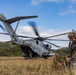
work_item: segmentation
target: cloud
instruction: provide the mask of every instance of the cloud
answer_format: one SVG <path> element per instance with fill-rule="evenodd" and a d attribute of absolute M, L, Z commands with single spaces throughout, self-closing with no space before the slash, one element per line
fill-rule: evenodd
<path fill-rule="evenodd" d="M 32 5 L 38 5 L 45 2 L 49 3 L 53 3 L 51 2 L 56 3 L 62 2 L 59 4 L 66 4 L 67 2 L 69 3 L 65 6 L 67 7 L 62 6 L 59 8 L 63 9 L 59 12 L 60 17 L 61 16 L 69 15 L 76 14 L 76 0 L 31 0 Z"/>
<path fill-rule="evenodd" d="M 74 9 L 68 9 L 59 13 L 61 14 L 59 15 L 63 16 L 71 14 L 76 14 L 76 10 Z"/>
<path fill-rule="evenodd" d="M 76 0 L 68 0 L 72 3 L 75 4 L 76 2 Z"/>
<path fill-rule="evenodd" d="M 45 2 L 51 2 L 49 3 L 54 2 L 56 3 L 57 2 L 64 2 L 62 3 L 67 2 L 68 2 L 72 4 L 75 4 L 76 2 L 76 0 L 31 0 L 31 2 L 33 5 L 37 5 L 42 3 Z"/>
<path fill-rule="evenodd" d="M 76 14 L 76 8 L 74 4 L 72 4 L 63 9 L 59 9 L 61 10 L 60 15 L 63 16 L 72 14 Z"/>
<path fill-rule="evenodd" d="M 35 36 L 34 31 L 30 26 L 20 26 L 17 31 L 18 34 L 21 35 L 34 36 L 35 38 L 36 34 Z"/>
<path fill-rule="evenodd" d="M 12 39 L 10 37 L 6 35 L 1 35 L 0 33 L 0 42 L 10 41 Z"/>
<path fill-rule="evenodd" d="M 32 3 L 34 5 L 38 5 L 44 2 L 60 2 L 64 0 L 32 0 L 31 4 Z"/>

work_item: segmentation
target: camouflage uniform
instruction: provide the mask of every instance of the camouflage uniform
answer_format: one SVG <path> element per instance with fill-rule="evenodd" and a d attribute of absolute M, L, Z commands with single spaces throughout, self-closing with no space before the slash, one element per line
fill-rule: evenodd
<path fill-rule="evenodd" d="M 73 55 L 74 53 L 75 55 L 76 49 L 76 44 L 72 43 L 71 44 L 69 47 L 68 53 L 68 57 L 72 57 Z"/>
<path fill-rule="evenodd" d="M 69 66 L 73 66 L 76 61 L 76 42 L 71 42 L 73 43 L 70 42 L 69 48 L 67 53 L 67 57 L 72 59 L 70 61 L 69 63 Z M 70 38 L 70 39 L 74 37 L 76 41 L 76 34 L 74 32 L 70 32 L 72 33 L 69 33 L 68 38 Z"/>

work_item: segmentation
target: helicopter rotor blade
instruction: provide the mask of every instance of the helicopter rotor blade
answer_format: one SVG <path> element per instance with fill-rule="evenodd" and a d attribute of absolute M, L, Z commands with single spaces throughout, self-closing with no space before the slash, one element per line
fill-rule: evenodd
<path fill-rule="evenodd" d="M 5 20 L 5 22 L 8 22 L 10 24 L 20 20 L 28 19 L 32 18 L 36 18 L 39 17 L 35 15 L 33 16 L 22 16 L 16 17 L 9 19 Z"/>
<path fill-rule="evenodd" d="M 20 35 L 16 35 L 17 37 L 28 38 L 34 38 L 32 37 L 24 36 Z M 0 34 L 6 35 L 10 35 L 11 34 L 5 33 L 0 32 Z"/>
<path fill-rule="evenodd" d="M 71 32 L 68 32 L 60 34 L 47 37 L 44 38 L 46 39 L 47 38 L 58 37 L 56 36 L 66 35 L 70 33 Z M 76 32 L 75 30 L 74 32 Z"/>
<path fill-rule="evenodd" d="M 35 37 L 24 36 L 20 35 L 16 35 L 19 37 L 26 38 L 33 38 Z"/>
<path fill-rule="evenodd" d="M 30 25 L 30 27 L 31 25 L 34 31 L 37 36 L 40 36 L 36 27 L 36 23 L 34 22 L 28 22 Z"/>
<path fill-rule="evenodd" d="M 6 35 L 10 35 L 8 33 L 4 33 L 0 32 L 0 34 Z"/>
<path fill-rule="evenodd" d="M 47 39 L 45 40 L 57 41 L 68 41 L 70 40 L 58 39 Z M 24 36 L 20 35 L 16 35 L 19 37 L 26 38 L 33 38 L 35 37 Z M 10 35 L 8 33 L 4 33 L 0 32 L 0 34 L 6 35 Z"/>
<path fill-rule="evenodd" d="M 60 39 L 47 39 L 45 40 L 56 41 L 68 41 L 70 40 Z"/>
<path fill-rule="evenodd" d="M 56 47 L 61 47 L 53 43 L 47 41 L 43 41 L 50 44 Z"/>
<path fill-rule="evenodd" d="M 0 24 L 1 29 L 5 32 L 6 32 L 5 28 L 1 25 Z"/>

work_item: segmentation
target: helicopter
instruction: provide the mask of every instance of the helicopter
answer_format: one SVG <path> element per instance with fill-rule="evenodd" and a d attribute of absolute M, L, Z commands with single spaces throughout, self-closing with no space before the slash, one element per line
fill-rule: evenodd
<path fill-rule="evenodd" d="M 37 18 L 39 16 L 33 15 L 35 16 L 20 16 L 8 19 L 5 19 L 7 18 L 3 15 L 5 14 L 0 14 L 0 21 L 3 22 L 4 25 L 7 31 L 7 34 L 6 32 L 4 33 L 0 33 L 0 34 L 9 35 L 11 39 L 11 42 L 15 45 L 19 45 L 19 46 L 24 53 L 23 56 L 26 57 L 31 58 L 40 57 L 47 58 L 51 56 L 54 56 L 55 54 L 55 53 L 51 51 L 51 47 L 53 47 L 51 45 L 58 47 L 61 47 L 53 43 L 47 41 L 47 40 L 62 41 L 68 41 L 70 40 L 65 40 L 59 39 L 61 40 L 57 39 L 50 39 L 50 38 L 59 36 L 68 34 L 69 33 L 71 32 L 68 32 L 60 34 L 47 37 L 41 37 L 38 32 L 36 26 L 34 22 L 29 22 L 30 26 L 32 27 L 34 31 L 36 36 L 38 36 L 36 38 L 34 37 L 25 36 L 19 35 L 16 34 L 16 31 L 20 21 L 21 20 L 33 18 Z M 11 24 L 15 22 L 17 22 L 18 21 L 17 25 L 16 26 L 15 31 L 12 27 Z M 20 37 L 25 38 L 30 38 L 26 40 L 18 38 Z M 3 25 L 0 25 L 0 26 L 4 31 L 6 30 L 1 26 Z M 45 42 L 48 44 L 43 43 Z"/>

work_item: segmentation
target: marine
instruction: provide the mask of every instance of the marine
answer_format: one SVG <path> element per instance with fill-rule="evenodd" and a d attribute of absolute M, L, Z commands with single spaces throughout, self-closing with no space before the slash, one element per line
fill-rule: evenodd
<path fill-rule="evenodd" d="M 75 65 L 76 65 L 75 63 L 76 59 L 76 33 L 74 32 L 70 32 L 68 35 L 69 41 L 70 39 L 69 47 L 67 53 L 66 62 L 67 60 L 67 66 L 68 64 L 70 68 L 71 67 Z"/>

